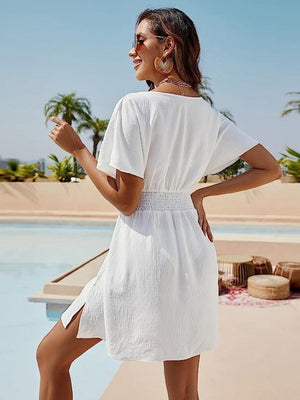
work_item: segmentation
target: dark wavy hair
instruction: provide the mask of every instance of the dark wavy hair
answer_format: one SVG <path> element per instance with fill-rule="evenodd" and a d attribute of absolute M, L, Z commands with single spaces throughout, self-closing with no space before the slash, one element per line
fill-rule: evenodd
<path fill-rule="evenodd" d="M 149 22 L 150 31 L 153 35 L 164 36 L 172 36 L 175 41 L 175 46 L 171 54 L 174 65 L 174 67 L 182 80 L 192 85 L 193 89 L 199 92 L 199 88 L 202 84 L 202 75 L 199 69 L 200 49 L 200 44 L 197 32 L 193 22 L 184 12 L 176 8 L 159 8 L 153 9 L 147 8 L 138 15 L 135 27 L 137 27 L 142 20 L 147 19 Z M 146 81 L 149 87 L 149 91 L 155 88 L 154 82 L 147 80 Z M 164 38 L 156 38 L 156 40 L 160 42 Z"/>

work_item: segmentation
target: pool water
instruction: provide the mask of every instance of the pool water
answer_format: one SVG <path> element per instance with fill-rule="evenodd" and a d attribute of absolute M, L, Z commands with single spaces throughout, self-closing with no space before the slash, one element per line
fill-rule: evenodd
<path fill-rule="evenodd" d="M 248 234 L 265 235 L 296 236 L 300 237 L 300 224 L 270 223 L 250 223 L 252 222 L 244 223 L 222 223 L 210 223 L 211 229 L 214 233 L 227 234 Z"/>
<path fill-rule="evenodd" d="M 216 223 L 211 223 L 210 226 L 215 240 L 236 241 L 260 241 L 276 243 L 276 242 L 287 243 L 300 243 L 300 224 L 294 223 L 268 223 L 264 222 L 260 223 L 249 222 L 245 223 L 223 223 L 220 222 Z"/>
<path fill-rule="evenodd" d="M 46 318 L 46 304 L 29 302 L 26 298 L 41 290 L 45 282 L 54 278 L 91 257 L 108 248 L 113 230 L 113 226 L 100 226 L 86 227 L 78 225 L 48 225 L 24 224 L 20 225 L 12 224 L 0 224 L 0 279 L 1 285 L 0 298 L 2 306 L 0 351 L 1 355 L 0 374 L 2 383 L 0 399 L 19 399 L 29 400 L 38 399 L 39 381 L 39 373 L 35 357 L 36 347 L 44 335 L 57 323 Z M 102 341 L 75 360 L 70 370 L 73 386 L 74 400 L 98 400 L 122 362 L 107 357 L 105 341 Z"/>

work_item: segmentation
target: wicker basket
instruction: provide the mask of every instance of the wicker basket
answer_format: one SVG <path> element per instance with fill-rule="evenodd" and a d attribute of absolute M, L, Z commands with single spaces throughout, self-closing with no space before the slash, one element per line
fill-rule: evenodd
<path fill-rule="evenodd" d="M 248 292 L 251 296 L 264 299 L 287 299 L 290 295 L 290 283 L 289 279 L 285 278 L 285 277 L 267 274 L 263 274 L 259 275 L 254 275 L 249 277 L 247 285 Z"/>
<path fill-rule="evenodd" d="M 290 283 L 290 288 L 299 291 L 300 289 L 300 262 L 286 261 L 280 261 L 282 262 L 278 262 L 276 266 L 274 271 L 274 275 L 277 275 L 285 277 L 289 279 Z"/>
<path fill-rule="evenodd" d="M 260 256 L 255 256 L 254 254 L 252 261 L 252 262 L 254 266 L 254 274 L 272 274 L 273 272 L 272 265 L 270 260 L 264 257 Z"/>
<path fill-rule="evenodd" d="M 223 285 L 226 287 L 246 287 L 248 277 L 254 275 L 254 266 L 252 262 L 252 256 L 246 255 L 237 255 L 223 254 L 217 256 L 219 274 L 222 276 Z"/>

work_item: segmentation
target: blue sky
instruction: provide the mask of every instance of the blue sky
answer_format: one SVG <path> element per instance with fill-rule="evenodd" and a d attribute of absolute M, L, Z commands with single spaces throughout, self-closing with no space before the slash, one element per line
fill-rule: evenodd
<path fill-rule="evenodd" d="M 0 38 L 1 52 L 0 75 L 1 95 L 0 158 L 15 157 L 25 161 L 30 161 L 44 157 L 49 164 L 48 154 L 55 153 L 59 158 L 68 155 L 47 136 L 54 125 L 50 121 L 46 127 L 43 111 L 46 101 L 60 93 L 69 93 L 75 91 L 78 96 L 87 98 L 91 101 L 93 115 L 101 119 L 109 119 L 114 106 L 121 96 L 127 93 L 148 90 L 145 81 L 136 80 L 132 62 L 128 55 L 133 38 L 135 22 L 139 13 L 146 8 L 175 7 L 185 12 L 194 22 L 199 36 L 201 47 L 200 69 L 203 75 L 209 77 L 210 86 L 213 91 L 212 97 L 218 110 L 229 110 L 233 115 L 235 122 L 250 135 L 257 138 L 277 159 L 287 146 L 300 150 L 300 115 L 295 113 L 281 119 L 280 115 L 287 101 L 294 97 L 285 94 L 291 91 L 299 91 L 300 40 L 300 3 L 296 0 L 258 0 L 246 1 L 242 0 L 178 1 L 146 1 L 140 0 L 100 2 L 95 0 L 77 1 L 16 1 L 12 1 L 1 4 L 0 25 Z M 81 133 L 82 141 L 92 150 L 91 132 Z"/>

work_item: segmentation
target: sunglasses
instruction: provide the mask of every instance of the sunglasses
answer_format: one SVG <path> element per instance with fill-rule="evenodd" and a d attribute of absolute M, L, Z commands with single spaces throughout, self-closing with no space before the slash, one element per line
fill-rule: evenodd
<path fill-rule="evenodd" d="M 132 48 L 134 48 L 136 52 L 137 51 L 139 50 L 141 46 L 144 41 L 144 39 L 138 39 L 135 37 L 134 41 L 132 43 Z M 152 37 L 161 38 L 165 38 L 166 40 L 167 36 L 161 36 L 153 35 L 151 36 L 146 37 L 146 39 Z"/>

